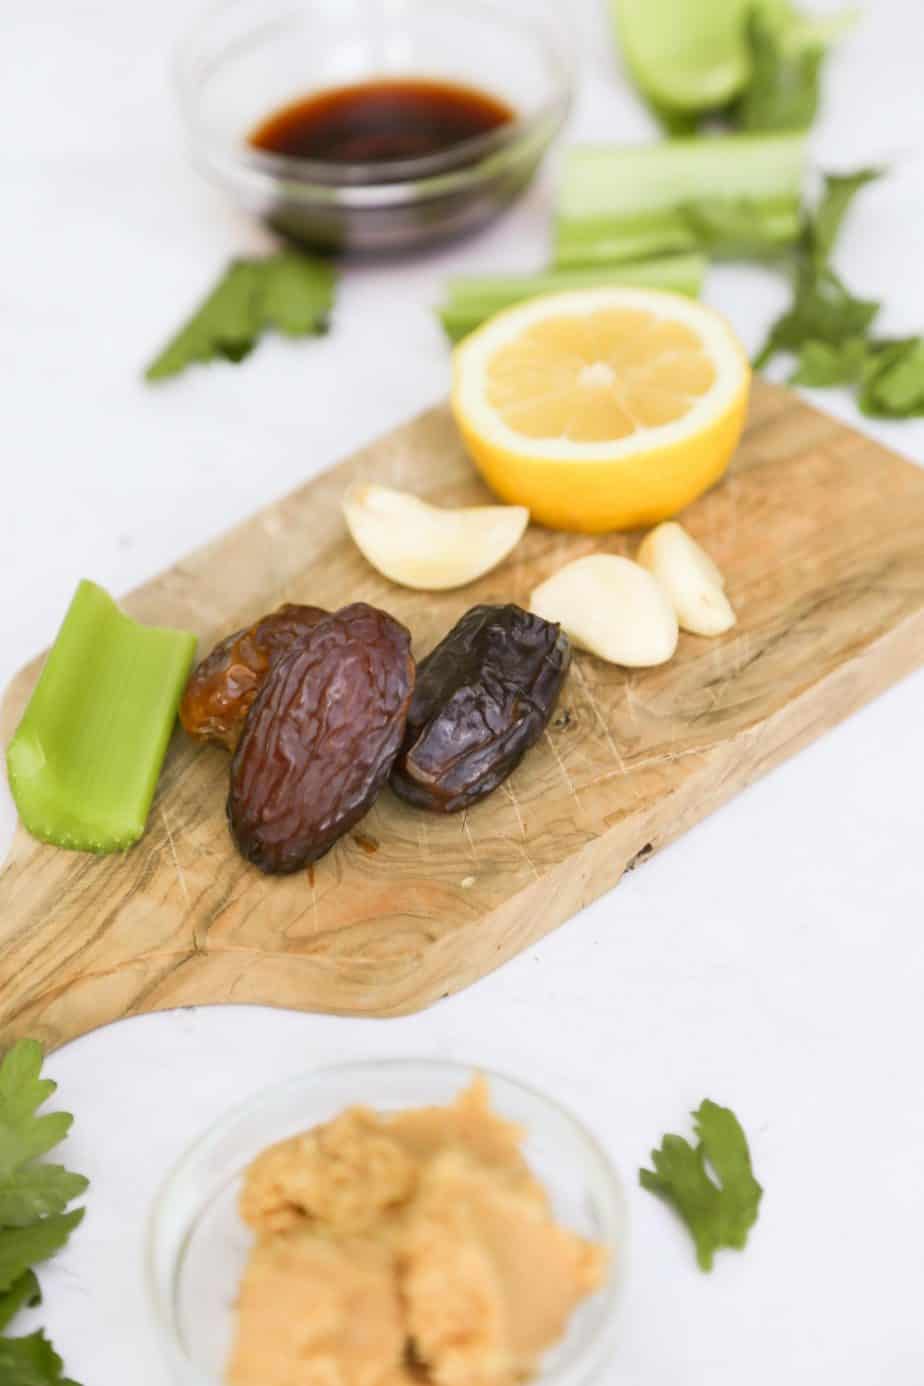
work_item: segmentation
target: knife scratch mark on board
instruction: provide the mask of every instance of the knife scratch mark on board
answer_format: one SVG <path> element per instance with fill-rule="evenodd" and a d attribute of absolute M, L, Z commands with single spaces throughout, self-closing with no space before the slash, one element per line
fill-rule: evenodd
<path fill-rule="evenodd" d="M 164 806 L 161 804 L 161 814 L 170 851 L 173 861 L 177 877 L 187 908 L 190 904 L 190 897 L 186 882 L 185 875 L 179 861 L 173 836 Z"/>

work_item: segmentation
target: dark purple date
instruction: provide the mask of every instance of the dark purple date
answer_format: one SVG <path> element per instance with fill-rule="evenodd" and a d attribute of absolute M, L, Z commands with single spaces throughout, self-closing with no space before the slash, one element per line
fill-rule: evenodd
<path fill-rule="evenodd" d="M 481 800 L 505 779 L 542 734 L 550 718 L 570 664 L 570 644 L 560 628 L 512 604 L 501 606 L 478 606 L 469 611 L 419 666 L 404 742 L 390 781 L 395 792 L 409 803 L 438 812 L 454 812 Z"/>

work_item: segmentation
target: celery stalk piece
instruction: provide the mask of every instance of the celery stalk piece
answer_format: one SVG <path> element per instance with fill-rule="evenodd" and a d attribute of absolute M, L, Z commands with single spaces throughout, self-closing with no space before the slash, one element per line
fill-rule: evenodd
<path fill-rule="evenodd" d="M 630 268 L 637 256 L 655 256 L 655 260 L 669 250 L 678 258 L 696 249 L 727 257 L 742 256 L 773 257 L 797 241 L 802 225 L 801 203 L 793 197 L 776 201 L 692 203 L 674 211 L 616 221 L 611 218 L 559 222 L 556 229 L 555 264 L 563 270 L 601 266 Z"/>
<path fill-rule="evenodd" d="M 788 197 L 801 198 L 806 140 L 802 133 L 771 134 L 735 134 L 692 137 L 634 146 L 591 145 L 573 147 L 568 153 L 558 211 L 567 218 L 636 216 L 671 210 L 686 203 L 730 200 L 759 202 Z"/>
<path fill-rule="evenodd" d="M 752 73 L 747 41 L 747 19 L 756 8 L 767 21 L 788 29 L 797 25 L 813 26 L 811 32 L 826 41 L 843 27 L 841 19 L 809 20 L 797 15 L 791 0 L 608 0 L 621 50 L 634 81 L 649 102 L 669 116 L 713 111 L 728 104 L 746 86 Z"/>
<path fill-rule="evenodd" d="M 694 228 L 679 210 L 669 210 L 647 216 L 620 218 L 607 217 L 574 219 L 559 217 L 556 223 L 554 245 L 554 266 L 563 270 L 601 266 L 617 267 L 623 264 L 660 258 L 665 255 L 686 255 L 697 248 L 697 236 Z"/>
<path fill-rule="evenodd" d="M 754 0 L 609 0 L 623 56 L 637 85 L 650 102 L 667 110 L 700 112 L 726 105 L 744 87 L 749 75 L 744 23 Z"/>
<path fill-rule="evenodd" d="M 748 23 L 752 18 L 790 54 L 815 48 L 821 54 L 852 25 L 857 13 L 852 10 L 823 15 L 804 14 L 789 0 L 608 0 L 621 51 L 634 82 L 660 119 L 668 125 L 686 120 L 694 122 L 705 113 L 719 111 L 747 91 L 755 77 L 755 61 Z"/>
<path fill-rule="evenodd" d="M 547 294 L 587 288 L 611 286 L 630 286 L 668 290 L 696 298 L 700 294 L 706 267 L 706 260 L 698 254 L 685 254 L 598 269 L 552 270 L 529 275 L 470 275 L 453 277 L 446 285 L 446 302 L 437 310 L 450 341 L 456 342 L 498 311 L 525 300 Z"/>
<path fill-rule="evenodd" d="M 24 825 L 34 837 L 64 847 L 98 853 L 126 849 L 142 835 L 196 644 L 195 636 L 186 632 L 142 626 L 123 614 L 104 590 L 88 580 L 80 582 L 23 717 L 6 751 L 11 792 Z"/>
<path fill-rule="evenodd" d="M 798 238 L 806 146 L 804 134 L 736 134 L 685 138 L 638 146 L 577 146 L 567 153 L 558 203 L 556 229 L 556 264 L 561 266 L 617 261 L 700 248 L 722 253 L 773 253 Z"/>

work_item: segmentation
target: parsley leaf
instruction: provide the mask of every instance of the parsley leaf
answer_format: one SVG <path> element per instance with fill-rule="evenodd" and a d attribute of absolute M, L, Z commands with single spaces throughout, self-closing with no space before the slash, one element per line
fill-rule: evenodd
<path fill-rule="evenodd" d="M 11 1048 L 0 1063 L 0 1253 L 2 1257 L 3 1229 L 25 1227 L 38 1218 L 50 1213 L 59 1213 L 87 1188 L 87 1180 L 56 1165 L 32 1163 L 63 1140 L 71 1128 L 73 1117 L 64 1111 L 37 1116 L 38 1110 L 57 1090 L 55 1082 L 40 1077 L 43 1058 L 42 1046 L 33 1040 L 22 1040 Z"/>
<path fill-rule="evenodd" d="M 808 223 L 805 228 L 806 246 L 816 261 L 822 264 L 828 263 L 841 226 L 855 196 L 865 185 L 883 176 L 885 168 L 869 167 L 847 174 L 825 174 L 824 179 L 824 188 L 813 218 Z"/>
<path fill-rule="evenodd" d="M 741 1125 L 732 1111 L 706 1099 L 694 1115 L 694 1128 L 707 1158 L 721 1185 L 722 1232 L 724 1244 L 737 1249 L 744 1248 L 749 1230 L 756 1221 L 763 1190 L 753 1175 L 748 1144 Z"/>
<path fill-rule="evenodd" d="M 6 1176 L 23 1164 L 46 1152 L 63 1140 L 71 1126 L 73 1118 L 65 1113 L 55 1113 L 36 1118 L 35 1112 L 56 1090 L 56 1083 L 39 1078 L 44 1055 L 41 1046 L 34 1040 L 25 1040 L 11 1047 L 0 1065 L 0 1176 Z"/>
<path fill-rule="evenodd" d="M 689 1228 L 695 1244 L 698 1264 L 704 1272 L 712 1269 L 715 1251 L 723 1247 L 742 1249 L 758 1214 L 762 1189 L 753 1175 L 747 1142 L 743 1130 L 732 1111 L 706 1099 L 693 1114 L 698 1143 L 694 1146 L 681 1136 L 670 1133 L 663 1138 L 661 1147 L 650 1152 L 654 1170 L 640 1169 L 639 1177 L 642 1187 L 671 1203 Z"/>
<path fill-rule="evenodd" d="M 650 1192 L 657 1193 L 673 1204 L 685 1222 L 695 1242 L 698 1263 L 703 1270 L 711 1270 L 714 1251 L 722 1243 L 718 1233 L 721 1217 L 719 1205 L 721 1194 L 706 1172 L 703 1151 L 679 1136 L 668 1134 L 663 1138 L 661 1148 L 650 1152 L 655 1171 L 642 1168 L 639 1173 L 640 1184 Z"/>
<path fill-rule="evenodd" d="M 789 378 L 789 383 L 802 385 L 811 388 L 822 388 L 856 383 L 862 379 L 869 359 L 869 348 L 865 339 L 861 336 L 847 338 L 838 345 L 810 339 L 803 343 L 798 352 L 799 366 Z"/>
<path fill-rule="evenodd" d="M 858 299 L 841 281 L 828 262 L 838 233 L 853 199 L 861 188 L 881 175 L 879 169 L 865 168 L 849 174 L 825 175 L 824 186 L 814 214 L 806 212 L 796 260 L 793 301 L 790 308 L 773 325 L 754 363 L 757 369 L 766 364 L 781 350 L 799 355 L 807 344 L 843 350 L 850 339 L 865 337 L 880 307 L 878 301 Z M 801 371 L 815 378 L 832 371 L 837 382 L 851 378 L 840 373 L 857 365 L 857 350 L 856 346 L 837 369 L 830 355 L 821 362 L 816 351 L 810 354 L 809 360 L 800 362 L 800 383 L 822 383 L 821 379 L 803 379 Z"/>
<path fill-rule="evenodd" d="M 39 1108 L 56 1092 L 56 1083 L 41 1077 L 43 1050 L 36 1041 L 24 1040 L 12 1046 L 0 1063 L 0 1334 L 22 1308 L 40 1303 L 40 1288 L 32 1266 L 49 1258 L 64 1244 L 85 1215 L 82 1208 L 65 1213 L 67 1205 L 86 1190 L 88 1180 L 57 1165 L 35 1162 L 66 1137 L 74 1119 L 68 1113 L 39 1114 Z M 75 1386 L 63 1379 L 61 1361 L 41 1332 L 24 1338 L 0 1337 L 0 1386 Z"/>
<path fill-rule="evenodd" d="M 333 299 L 335 273 L 328 262 L 290 251 L 283 251 L 261 259 L 240 259 L 233 261 L 211 293 L 145 371 L 145 379 L 152 381 L 175 375 L 194 363 L 223 359 L 237 364 L 251 353 L 264 330 L 271 327 L 289 336 L 315 335 L 326 332 Z"/>
<path fill-rule="evenodd" d="M 0 1227 L 24 1227 L 41 1217 L 63 1211 L 68 1204 L 85 1192 L 89 1182 L 83 1176 L 71 1173 L 59 1165 L 42 1163 L 28 1166 L 0 1179 Z"/>
<path fill-rule="evenodd" d="M 35 1264 L 50 1258 L 65 1244 L 71 1233 L 82 1220 L 84 1215 L 84 1209 L 78 1209 L 69 1213 L 52 1215 L 41 1219 L 26 1227 L 0 1229 L 0 1293 L 7 1291 L 22 1274 Z"/>
<path fill-rule="evenodd" d="M 861 188 L 881 175 L 882 169 L 868 168 L 844 175 L 828 175 L 815 214 L 806 216 L 799 248 L 792 307 L 775 322 L 754 364 L 759 368 L 781 351 L 795 355 L 798 363 L 789 383 L 819 388 L 841 385 L 857 386 L 859 408 L 869 416 L 898 419 L 924 415 L 924 336 L 879 340 L 869 333 L 880 306 L 876 301 L 856 298 L 828 264 L 836 238 L 853 198 Z"/>
<path fill-rule="evenodd" d="M 0 1295 L 0 1331 L 1 1333 L 23 1307 L 33 1307 L 41 1302 L 41 1294 L 38 1281 L 33 1271 L 28 1270 L 15 1281 L 6 1292 Z"/>
<path fill-rule="evenodd" d="M 264 271 L 260 292 L 261 326 L 271 327 L 288 336 L 323 334 L 328 328 L 333 299 L 335 275 L 330 263 L 293 252 L 283 252 L 259 263 L 270 268 Z"/>
<path fill-rule="evenodd" d="M 847 338 L 865 335 L 881 306 L 877 301 L 857 299 L 829 267 L 818 268 L 811 260 L 803 260 L 797 272 L 794 298 L 791 308 L 779 318 L 772 328 L 754 363 L 758 369 L 766 364 L 780 351 L 799 352 L 804 344 L 811 341 L 837 346 Z"/>
<path fill-rule="evenodd" d="M 869 356 L 859 397 L 861 411 L 871 416 L 897 419 L 924 415 L 924 336 L 892 341 L 881 341 L 870 344 Z"/>
<path fill-rule="evenodd" d="M 14 1386 L 78 1386 L 63 1376 L 63 1363 L 44 1334 L 40 1331 L 27 1337 L 15 1338 L 0 1338 L 0 1382 Z"/>
<path fill-rule="evenodd" d="M 246 261 L 234 261 L 228 268 L 220 281 L 188 321 L 145 371 L 147 380 L 155 380 L 180 372 L 192 363 L 221 359 L 239 362 L 252 350 L 259 330 L 259 319 L 256 307 L 257 275 L 252 264 Z"/>

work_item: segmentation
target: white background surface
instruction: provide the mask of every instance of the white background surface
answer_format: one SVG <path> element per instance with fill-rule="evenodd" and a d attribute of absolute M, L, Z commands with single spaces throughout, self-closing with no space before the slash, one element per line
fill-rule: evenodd
<path fill-rule="evenodd" d="M 166 1380 L 146 1306 L 142 1269 L 143 1225 L 154 1190 L 174 1158 L 213 1116 L 268 1081 L 338 1058 L 415 1053 L 482 1062 L 531 1079 L 569 1102 L 593 1126 L 629 1177 L 635 1251 L 621 1344 L 607 1381 L 658 1386 L 838 1382 L 840 1386 L 911 1386 L 924 1380 L 924 1107 L 921 1082 L 924 977 L 921 767 L 924 763 L 923 675 L 918 674 L 732 803 L 541 945 L 469 991 L 409 1020 L 367 1023 L 251 1009 L 186 1011 L 119 1024 L 64 1048 L 48 1065 L 77 1121 L 66 1159 L 93 1178 L 87 1221 L 69 1249 L 44 1274 L 43 1321 L 83 1386 L 153 1386 Z M 77 579 L 87 574 L 119 594 L 446 391 L 448 359 L 430 308 L 451 268 L 532 267 L 544 256 L 551 191 L 546 177 L 510 219 L 478 239 L 415 264 L 353 271 L 345 277 L 333 333 L 321 343 L 265 343 L 243 367 L 196 370 L 156 391 L 140 384 L 139 369 L 232 253 L 261 246 L 264 238 L 187 167 L 165 71 L 169 47 L 194 11 L 180 0 L 142 6 L 114 0 L 31 0 L 0 18 L 0 197 L 0 389 L 3 442 L 0 454 L 0 686 L 52 637 Z M 886 330 L 924 328 L 921 22 L 918 0 L 868 0 L 865 17 L 829 68 L 828 101 L 814 141 L 818 163 L 833 168 L 892 158 L 893 176 L 862 195 L 838 258 L 849 283 L 887 301 Z M 697 1272 L 685 1233 L 633 1181 L 649 1147 L 706 1094 L 734 1106 L 746 1124 L 766 1199 L 747 1254 L 725 1253 L 711 1278 Z M 584 27 L 587 72 L 569 137 L 643 138 L 649 123 L 618 73 L 595 5 L 571 5 Z M 707 291 L 753 348 L 785 292 L 770 272 L 727 268 L 713 272 Z M 857 418 L 849 399 L 828 391 L 823 403 L 924 463 L 924 422 L 878 427 Z M 7 797 L 0 807 L 0 857 L 13 829 Z"/>

